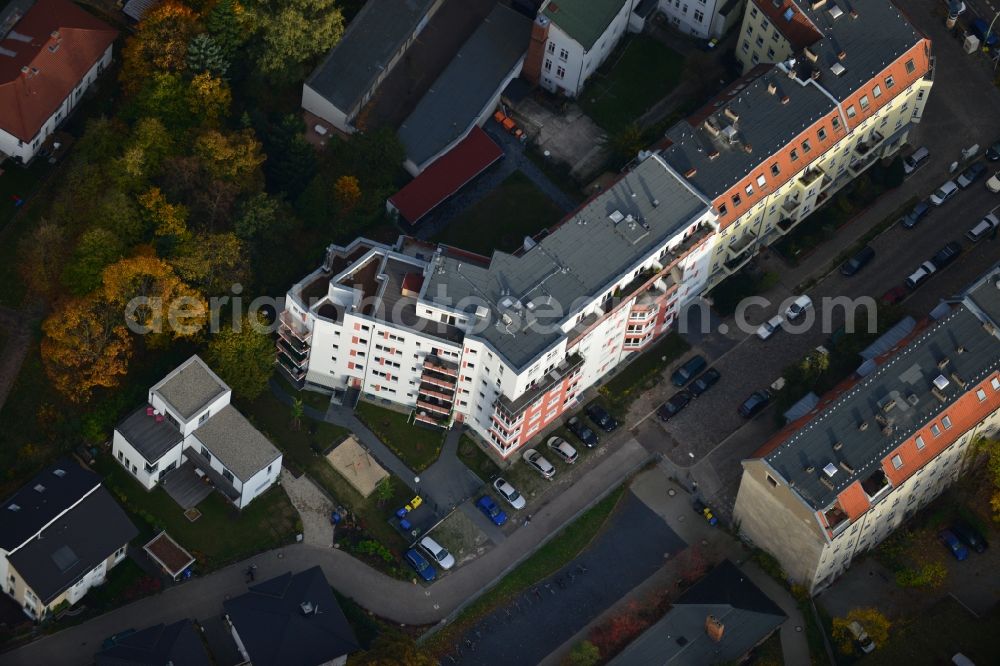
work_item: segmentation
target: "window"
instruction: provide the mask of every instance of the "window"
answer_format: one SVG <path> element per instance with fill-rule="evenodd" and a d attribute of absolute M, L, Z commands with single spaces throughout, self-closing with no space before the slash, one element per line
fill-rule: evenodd
<path fill-rule="evenodd" d="M 700 10 L 696 9 L 693 14 L 693 17 L 696 22 L 701 23 L 704 21 L 704 13 Z"/>
<path fill-rule="evenodd" d="M 552 67 L 552 63 L 550 59 L 546 59 L 544 64 L 544 68 L 546 72 L 551 72 Z"/>
<path fill-rule="evenodd" d="M 199 425 L 201 425 L 205 423 L 209 418 L 211 414 L 210 410 L 205 412 L 199 418 Z"/>
<path fill-rule="evenodd" d="M 765 187 L 766 183 L 765 177 L 762 174 L 757 176 L 757 183 L 758 187 L 763 188 Z"/>
<path fill-rule="evenodd" d="M 565 76 L 565 72 L 566 72 L 565 68 L 561 66 L 558 66 L 557 69 L 556 75 L 558 78 L 562 78 Z"/>
<path fill-rule="evenodd" d="M 991 385 L 994 390 L 1000 390 L 1000 378 L 993 378 L 991 381 Z"/>
<path fill-rule="evenodd" d="M 817 135 L 820 141 L 825 141 L 827 138 L 827 133 L 825 127 L 822 127 L 818 129 Z"/>
<path fill-rule="evenodd" d="M 772 164 L 770 168 L 772 175 L 776 177 L 780 175 L 780 169 L 779 164 L 776 163 Z"/>
<path fill-rule="evenodd" d="M 982 402 L 986 400 L 986 394 L 984 390 L 980 389 L 976 391 L 976 395 L 979 401 Z M 119 456 L 121 455 L 119 451 Z"/>
<path fill-rule="evenodd" d="M 873 97 L 877 99 L 881 96 L 882 92 L 880 86 L 876 84 L 873 89 Z"/>
<path fill-rule="evenodd" d="M 210 452 L 206 447 L 202 446 L 201 451 L 202 455 L 206 458 L 206 460 L 210 462 L 212 459 L 212 455 Z"/>
<path fill-rule="evenodd" d="M 886 89 L 892 89 L 895 85 L 893 76 L 890 75 L 885 78 L 885 81 Z"/>
<path fill-rule="evenodd" d="M 739 194 L 736 194 L 732 195 L 732 200 L 734 207 L 739 206 L 741 203 L 741 198 Z"/>
<path fill-rule="evenodd" d="M 869 99 L 867 95 L 863 95 L 859 101 L 860 106 L 862 110 L 867 110 L 870 105 Z"/>
<path fill-rule="evenodd" d="M 569 54 L 568 50 L 564 49 L 560 49 L 560 54 L 559 56 L 562 61 L 566 61 L 568 58 Z"/>
<path fill-rule="evenodd" d="M 804 140 L 802 143 L 802 148 L 804 153 L 807 153 L 811 151 L 811 145 L 809 141 L 810 140 Z"/>
<path fill-rule="evenodd" d="M 839 129 L 840 125 L 840 119 L 836 117 L 833 117 L 831 121 L 832 126 L 835 131 Z"/>
<path fill-rule="evenodd" d="M 756 40 L 756 45 L 759 47 L 763 47 L 764 43 L 764 40 L 763 36 L 759 36 Z"/>
<path fill-rule="evenodd" d="M 776 480 L 768 474 L 765 474 L 767 481 L 772 487 L 776 487 L 778 485 Z"/>
<path fill-rule="evenodd" d="M 742 49 L 745 53 L 749 51 L 749 42 L 746 40 L 744 40 L 742 45 Z"/>
<path fill-rule="evenodd" d="M 915 65 L 913 59 L 908 59 L 905 64 L 906 72 L 910 74 L 914 73 L 915 69 Z"/>
<path fill-rule="evenodd" d="M 848 118 L 854 118 L 856 115 L 856 109 L 854 105 L 851 105 L 847 107 L 847 114 Z"/>
<path fill-rule="evenodd" d="M 746 193 L 748 197 L 753 195 L 754 191 L 753 186 L 748 184 L 745 189 Z"/>
<path fill-rule="evenodd" d="M 898 455 L 893 456 L 892 461 L 893 467 L 898 470 L 903 466 L 903 461 L 900 455 L 896 454 Z"/>
<path fill-rule="evenodd" d="M 773 48 L 769 48 L 767 52 L 767 57 L 768 55 L 769 60 L 774 60 L 776 55 L 774 50 Z"/>
<path fill-rule="evenodd" d="M 233 483 L 234 479 L 234 475 L 227 469 L 223 469 L 222 474 L 222 475 L 225 479 L 231 483 Z"/>
<path fill-rule="evenodd" d="M 727 212 L 727 208 L 725 204 L 720 204 L 719 209 L 719 215 L 722 216 L 726 216 L 728 211 Z"/>
<path fill-rule="evenodd" d="M 944 416 L 942 419 L 942 424 L 945 430 L 951 429 L 952 425 L 952 422 L 949 416 Z"/>
<path fill-rule="evenodd" d="M 921 450 L 924 448 L 925 444 L 924 440 L 923 440 L 922 436 L 917 436 L 915 439 L 916 449 Z"/>
<path fill-rule="evenodd" d="M 792 161 L 797 161 L 799 157 L 798 155 L 798 151 L 796 149 L 792 149 L 790 153 L 790 157 Z"/>
<path fill-rule="evenodd" d="M 750 12 L 751 18 L 756 18 L 758 15 L 758 9 L 755 7 L 751 7 L 751 11 Z"/>
<path fill-rule="evenodd" d="M 549 42 L 547 46 L 547 53 L 552 54 L 554 54 L 555 50 L 555 46 L 554 42 Z"/>
<path fill-rule="evenodd" d="M 934 423 L 931 427 L 931 433 L 934 437 L 938 437 L 941 433 L 941 429 L 939 425 L 935 424 Z"/>
<path fill-rule="evenodd" d="M 123 452 L 120 450 L 119 449 L 117 456 L 118 454 L 118 458 L 121 462 L 123 459 Z M 985 398 L 985 393 L 984 395 L 984 400 Z"/>

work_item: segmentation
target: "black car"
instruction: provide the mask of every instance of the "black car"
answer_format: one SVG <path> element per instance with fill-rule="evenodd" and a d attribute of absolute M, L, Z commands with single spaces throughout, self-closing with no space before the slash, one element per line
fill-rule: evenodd
<path fill-rule="evenodd" d="M 753 392 L 738 408 L 739 414 L 745 418 L 749 419 L 755 416 L 763 410 L 769 403 L 771 399 L 771 393 L 765 389 Z"/>
<path fill-rule="evenodd" d="M 667 421 L 674 417 L 688 405 L 692 399 L 690 393 L 686 390 L 681 390 L 660 406 L 657 410 L 657 414 L 662 421 Z"/>
<path fill-rule="evenodd" d="M 986 165 L 981 162 L 976 162 L 972 164 L 955 179 L 956 184 L 962 189 L 968 188 L 977 180 L 985 174 L 986 170 Z"/>
<path fill-rule="evenodd" d="M 619 424 L 600 404 L 594 403 L 587 407 L 585 411 L 588 417 L 597 425 L 606 432 L 610 432 L 617 428 Z"/>
<path fill-rule="evenodd" d="M 849 277 L 856 274 L 874 258 L 875 252 L 871 246 L 865 246 L 854 255 L 840 267 L 840 273 L 845 276 Z"/>
<path fill-rule="evenodd" d="M 567 427 L 581 442 L 589 448 L 592 448 L 598 444 L 598 438 L 594 431 L 590 428 L 582 421 L 578 417 L 574 416 L 567 421 Z"/>
<path fill-rule="evenodd" d="M 982 553 L 987 549 L 988 545 L 984 537 L 975 527 L 964 521 L 958 520 L 951 525 L 951 532 L 953 533 L 970 548 L 978 553 Z"/>
<path fill-rule="evenodd" d="M 680 387 L 684 386 L 708 365 L 704 357 L 700 355 L 696 355 L 688 360 L 672 374 L 671 381 L 675 386 Z"/>
<path fill-rule="evenodd" d="M 688 389 L 692 396 L 696 398 L 708 391 L 713 385 L 717 383 L 721 376 L 719 371 L 714 368 L 709 368 L 696 379 L 691 384 Z"/>
<path fill-rule="evenodd" d="M 912 229 L 930 212 L 931 206 L 929 202 L 925 201 L 921 201 L 916 204 L 913 209 L 904 215 L 900 220 L 901 226 L 906 229 Z"/>
<path fill-rule="evenodd" d="M 957 259 L 962 250 L 961 245 L 957 242 L 950 242 L 939 250 L 930 260 L 938 270 L 942 269 Z"/>
<path fill-rule="evenodd" d="M 990 162 L 1000 161 L 1000 141 L 999 141 L 990 146 L 985 155 L 987 160 L 992 161 Z"/>

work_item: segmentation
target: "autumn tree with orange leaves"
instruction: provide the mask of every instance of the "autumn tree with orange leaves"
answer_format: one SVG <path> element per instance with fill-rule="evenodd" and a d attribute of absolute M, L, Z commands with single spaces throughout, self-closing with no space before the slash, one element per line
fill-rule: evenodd
<path fill-rule="evenodd" d="M 148 12 L 139 24 L 134 36 L 127 40 L 122 56 L 123 64 L 119 77 L 121 83 L 126 92 L 130 94 L 139 90 L 153 72 L 177 72 L 185 69 L 188 44 L 198 31 L 198 17 L 194 11 L 176 0 L 166 0 Z"/>
<path fill-rule="evenodd" d="M 118 308 L 124 315 L 123 319 L 133 331 L 179 338 L 192 336 L 199 332 L 207 321 L 208 308 L 202 295 L 182 281 L 171 266 L 159 258 L 148 256 L 138 256 L 122 260 L 104 269 L 101 294 L 108 303 Z"/>

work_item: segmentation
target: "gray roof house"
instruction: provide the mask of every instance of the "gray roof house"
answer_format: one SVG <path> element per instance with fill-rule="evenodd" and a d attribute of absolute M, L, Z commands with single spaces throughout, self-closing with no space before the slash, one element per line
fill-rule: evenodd
<path fill-rule="evenodd" d="M 191 620 L 182 620 L 169 625 L 160 624 L 140 630 L 116 640 L 114 645 L 100 651 L 95 657 L 95 666 L 209 666 L 213 663 L 210 659 L 203 643 Z"/>
<path fill-rule="evenodd" d="M 66 458 L 45 469 L 5 502 L 0 509 L 0 573 L 4 582 L 3 590 L 17 602 L 31 618 L 41 618 L 62 604 L 75 605 L 91 588 L 104 583 L 107 571 L 125 558 L 127 544 L 139 533 L 122 509 L 102 486 L 99 477 Z"/>
<path fill-rule="evenodd" d="M 129 415 L 116 427 L 112 444 L 114 457 L 149 490 L 159 483 L 185 509 L 195 506 L 211 493 L 213 486 L 241 509 L 272 485 L 280 474 L 282 456 L 279 450 L 230 404 L 232 390 L 197 356 L 192 356 L 149 390 L 149 403 Z"/>

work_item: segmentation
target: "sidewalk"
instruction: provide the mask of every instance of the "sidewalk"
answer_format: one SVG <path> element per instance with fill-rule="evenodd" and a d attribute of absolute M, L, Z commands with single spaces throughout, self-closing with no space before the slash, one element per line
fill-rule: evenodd
<path fill-rule="evenodd" d="M 0 664 L 32 666 L 39 664 L 89 664 L 104 638 L 123 629 L 172 622 L 185 618 L 206 618 L 217 616 L 224 600 L 243 593 L 246 589 L 244 571 L 250 563 L 257 564 L 257 579 L 262 580 L 289 571 L 298 571 L 319 564 L 332 586 L 379 616 L 404 625 L 427 625 L 439 622 L 472 601 L 594 503 L 606 490 L 619 484 L 649 459 L 639 442 L 630 439 L 590 472 L 533 516 L 532 529 L 518 530 L 484 555 L 429 587 L 395 580 L 374 570 L 340 550 L 299 544 L 270 551 L 113 611 L 82 624 L 43 638 L 19 649 L 0 655 Z"/>

